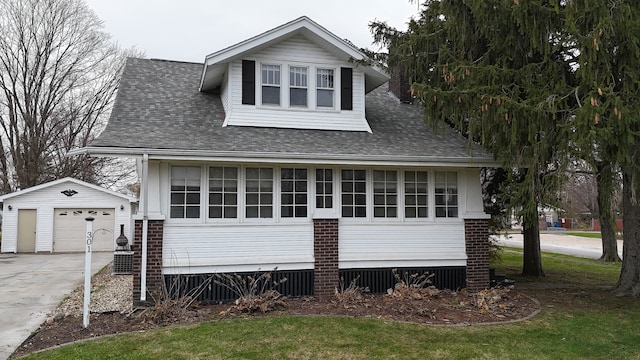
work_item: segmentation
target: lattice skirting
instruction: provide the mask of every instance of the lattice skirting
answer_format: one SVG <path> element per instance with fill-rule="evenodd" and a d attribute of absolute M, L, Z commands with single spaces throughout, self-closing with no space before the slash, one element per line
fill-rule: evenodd
<path fill-rule="evenodd" d="M 210 280 L 215 278 L 214 274 L 183 274 L 179 275 L 164 275 L 166 289 L 172 294 L 182 296 L 203 285 L 204 290 L 199 293 L 198 300 L 203 303 L 229 302 L 236 299 L 236 294 L 223 286 Z M 392 268 L 373 268 L 369 269 L 340 269 L 339 274 L 343 286 L 348 287 L 352 280 L 357 278 L 356 285 L 362 287 L 368 287 L 371 293 L 381 294 L 393 287 L 396 282 L 392 272 Z M 273 271 L 271 281 L 279 282 L 283 277 L 288 280 L 278 285 L 274 288 L 285 296 L 313 296 L 314 278 L 313 270 L 293 270 L 291 271 Z M 422 267 L 420 268 L 395 268 L 401 276 L 405 273 L 414 274 L 433 273 L 432 284 L 440 289 L 450 289 L 454 290 L 465 287 L 466 267 Z M 256 278 L 265 272 L 229 274 L 239 276 L 247 282 L 250 276 Z"/>

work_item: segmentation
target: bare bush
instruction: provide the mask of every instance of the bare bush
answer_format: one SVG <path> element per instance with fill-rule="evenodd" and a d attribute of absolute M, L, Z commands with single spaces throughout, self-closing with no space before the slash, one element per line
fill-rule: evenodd
<path fill-rule="evenodd" d="M 410 274 L 407 272 L 400 274 L 396 269 L 392 270 L 396 282 L 393 288 L 387 289 L 387 295 L 398 298 L 406 298 L 421 299 L 427 296 L 431 297 L 439 294 L 440 290 L 433 286 L 431 280 L 436 274 L 426 272 L 421 274 L 417 273 Z"/>
<path fill-rule="evenodd" d="M 497 310 L 504 310 L 505 306 L 506 306 L 504 301 L 505 295 L 511 290 L 507 289 L 491 288 L 493 289 L 486 289 L 474 294 L 473 295 L 473 305 L 480 310 L 485 313 L 493 312 Z"/>
<path fill-rule="evenodd" d="M 343 277 L 340 278 L 340 287 L 335 287 L 334 300 L 334 304 L 343 305 L 348 305 L 353 303 L 357 303 L 363 300 L 363 294 L 368 293 L 370 288 L 366 287 L 361 287 L 357 285 L 357 283 L 359 276 L 350 282 L 350 284 L 345 288 L 345 282 Z"/>
<path fill-rule="evenodd" d="M 145 320 L 152 322 L 157 324 L 170 321 L 178 320 L 182 318 L 197 305 L 196 301 L 204 291 L 208 288 L 212 281 L 212 276 L 207 277 L 196 287 L 189 287 L 188 283 L 190 279 L 197 275 L 185 275 L 179 274 L 171 277 L 170 282 L 162 281 L 162 288 L 159 294 L 151 295 L 154 306 L 144 311 L 143 315 Z"/>
<path fill-rule="evenodd" d="M 285 278 L 274 282 L 272 272 L 265 272 L 261 274 L 255 273 L 254 275 L 244 276 L 237 274 L 215 274 L 212 282 L 229 290 L 238 297 L 234 305 L 225 312 L 227 313 L 249 313 L 260 312 L 264 313 L 285 307 L 285 298 L 275 288 L 288 280 Z M 278 270 L 275 267 L 273 271 Z"/>

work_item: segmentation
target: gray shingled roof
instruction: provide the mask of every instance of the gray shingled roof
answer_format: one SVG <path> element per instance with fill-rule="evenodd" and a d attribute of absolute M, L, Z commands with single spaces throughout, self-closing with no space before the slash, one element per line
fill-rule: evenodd
<path fill-rule="evenodd" d="M 299 157 L 334 159 L 338 158 L 400 160 L 435 162 L 454 162 L 493 163 L 492 156 L 475 146 L 470 148 L 466 140 L 450 129 L 437 136 L 423 123 L 423 114 L 419 106 L 399 103 L 395 97 L 388 93 L 385 85 L 366 95 L 366 115 L 373 133 L 317 130 L 281 129 L 277 128 L 221 126 L 225 117 L 220 95 L 200 92 L 198 86 L 202 72 L 202 64 L 130 58 L 127 62 L 110 119 L 104 131 L 90 146 L 93 152 L 125 148 L 134 153 L 139 149 L 153 149 L 171 155 L 187 150 L 206 156 L 268 153 L 286 158 Z"/>

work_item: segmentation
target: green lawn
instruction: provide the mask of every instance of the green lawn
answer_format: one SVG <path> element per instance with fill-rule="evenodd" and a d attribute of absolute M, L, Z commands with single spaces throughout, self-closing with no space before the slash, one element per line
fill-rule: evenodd
<path fill-rule="evenodd" d="M 567 231 L 566 234 L 569 235 L 584 237 L 591 238 L 601 238 L 601 233 L 597 231 Z"/>
<path fill-rule="evenodd" d="M 504 325 L 449 327 L 399 323 L 376 319 L 321 317 L 290 317 L 278 316 L 204 323 L 199 325 L 120 335 L 95 341 L 89 341 L 33 355 L 27 359 L 373 359 L 640 359 L 640 299 L 612 297 L 604 287 L 615 284 L 621 264 L 605 264 L 594 261 L 544 253 L 542 261 L 548 277 L 534 281 L 517 279 L 523 288 L 523 292 L 540 299 L 543 312 L 529 321 Z M 504 273 L 513 279 L 519 273 L 522 259 L 518 251 L 506 249 L 501 262 L 495 265 L 499 273 Z"/>
<path fill-rule="evenodd" d="M 504 274 L 520 283 L 529 283 L 533 282 L 544 283 L 553 283 L 583 285 L 607 285 L 612 286 L 616 284 L 621 268 L 621 263 L 609 263 L 583 258 L 570 256 L 566 255 L 543 252 L 542 265 L 546 277 L 542 279 L 532 278 L 528 278 L 520 276 L 522 268 L 522 248 L 514 248 L 504 247 L 500 256 L 502 260 L 494 262 L 491 266 L 496 268 L 497 273 Z"/>

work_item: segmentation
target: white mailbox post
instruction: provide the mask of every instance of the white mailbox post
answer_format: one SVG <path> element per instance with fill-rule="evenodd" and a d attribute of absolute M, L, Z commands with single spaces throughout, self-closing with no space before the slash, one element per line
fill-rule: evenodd
<path fill-rule="evenodd" d="M 85 274 L 84 285 L 84 293 L 83 316 L 83 324 L 84 328 L 87 328 L 89 324 L 89 306 L 90 302 L 91 280 L 91 262 L 92 252 L 93 228 L 93 224 L 94 218 L 92 217 L 85 218 L 86 222 L 86 226 L 85 267 L 84 276 Z"/>

